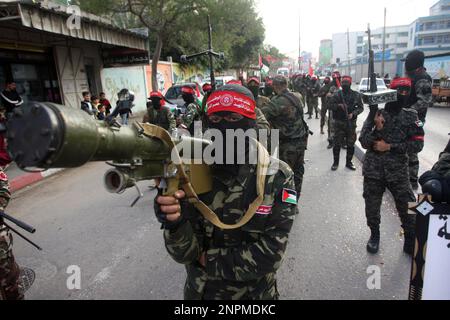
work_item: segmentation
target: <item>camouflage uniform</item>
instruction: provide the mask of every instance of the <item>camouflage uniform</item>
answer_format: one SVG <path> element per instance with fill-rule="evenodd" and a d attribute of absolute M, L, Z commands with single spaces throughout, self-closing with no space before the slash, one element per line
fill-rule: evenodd
<path fill-rule="evenodd" d="M 409 103 L 409 107 L 417 111 L 419 119 L 425 124 L 428 108 L 433 106 L 432 89 L 432 80 L 430 76 L 424 71 L 412 77 L 413 87 L 410 98 Z M 418 180 L 419 168 L 419 159 L 418 154 L 412 151 L 408 151 L 409 163 L 409 170 L 410 180 L 412 184 L 417 184 Z"/>
<path fill-rule="evenodd" d="M 317 80 L 315 83 L 311 81 L 309 88 L 307 99 L 308 99 L 307 103 L 308 107 L 308 113 L 311 118 L 313 114 L 313 110 L 315 113 L 317 119 L 318 117 L 319 112 L 318 103 L 318 96 L 320 89 L 320 85 Z"/>
<path fill-rule="evenodd" d="M 262 96 L 258 96 L 256 100 L 256 104 L 257 106 L 255 110 L 257 117 L 256 122 L 258 130 L 259 129 L 271 130 L 270 129 L 270 125 L 261 109 L 270 103 L 270 99 L 266 97 Z"/>
<path fill-rule="evenodd" d="M 19 267 L 15 261 L 12 250 L 13 242 L 13 238 L 8 228 L 3 223 L 3 219 L 0 217 L 0 300 L 20 300 L 24 298 L 23 295 L 19 290 L 19 279 L 20 271 Z M 5 173 L 0 168 L 0 210 L 4 210 L 8 205 L 11 195 L 9 189 L 8 179 Z"/>
<path fill-rule="evenodd" d="M 364 185 L 364 196 L 366 207 L 366 214 L 368 226 L 372 229 L 378 229 L 381 220 L 380 209 L 384 192 L 386 188 L 392 193 L 405 232 L 414 233 L 415 220 L 413 216 L 408 214 L 408 202 L 414 201 L 415 199 L 408 177 L 408 161 L 407 152 L 420 152 L 424 145 L 423 140 L 424 132 L 422 127 L 422 123 L 418 120 L 417 112 L 409 109 L 403 109 L 399 113 L 395 113 L 382 110 L 381 112 L 385 120 L 384 128 L 379 131 L 374 127 L 374 122 L 371 118 L 365 121 L 361 134 L 360 139 L 363 148 L 367 149 L 363 167 Z M 386 143 L 391 144 L 391 150 L 387 152 L 382 153 L 373 150 L 374 141 L 384 140 Z"/>
<path fill-rule="evenodd" d="M 164 231 L 165 244 L 168 252 L 175 261 L 185 265 L 187 273 L 186 283 L 184 289 L 184 299 L 189 300 L 270 300 L 279 298 L 276 280 L 276 271 L 280 268 L 288 242 L 288 236 L 298 211 L 297 206 L 283 201 L 282 195 L 286 189 L 294 189 L 293 173 L 286 164 L 278 160 L 271 159 L 279 164 L 279 170 L 267 176 L 266 181 L 264 201 L 260 211 L 253 217 L 247 225 L 235 230 L 222 230 L 214 226 L 193 208 L 187 205 L 182 208 L 183 222 L 174 229 Z M 201 197 L 202 201 L 210 207 L 224 223 L 233 224 L 240 220 L 250 204 L 256 197 L 256 167 L 252 165 L 244 165 L 235 167 L 223 166 L 213 167 L 213 191 Z M 199 262 L 202 252 L 206 252 L 206 267 L 202 266 Z"/>
<path fill-rule="evenodd" d="M 186 106 L 186 113 L 183 117 L 182 119 L 182 123 L 187 127 L 193 137 L 194 134 L 194 125 L 195 121 L 200 121 L 201 119 L 201 107 L 195 103 L 191 103 Z"/>
<path fill-rule="evenodd" d="M 334 142 L 335 138 L 335 128 L 334 121 L 333 112 L 330 108 L 331 99 L 334 94 L 339 90 L 337 86 L 333 85 L 330 88 L 325 100 L 328 112 L 328 140 L 331 146 Z"/>
<path fill-rule="evenodd" d="M 321 128 L 321 132 L 323 132 L 323 127 L 324 129 L 326 122 L 327 124 L 327 114 L 328 110 L 327 103 L 327 95 L 330 91 L 331 87 L 331 83 L 327 84 L 324 84 L 320 89 L 320 90 L 318 94 L 321 99 L 321 113 L 320 111 L 321 117 L 320 126 Z M 329 131 L 330 131 L 328 127 L 328 137 L 330 137 Z"/>
<path fill-rule="evenodd" d="M 174 131 L 176 128 L 176 121 L 175 117 L 169 108 L 163 106 L 157 111 L 150 102 L 147 106 L 147 113 L 144 118 L 142 122 L 153 124 L 161 127 L 170 132 Z"/>
<path fill-rule="evenodd" d="M 301 194 L 304 172 L 304 160 L 309 130 L 303 118 L 303 99 L 299 93 L 292 93 L 287 90 L 283 93 L 273 98 L 270 103 L 265 107 L 262 110 L 271 125 L 272 129 L 278 129 L 280 137 L 279 153 L 280 159 L 288 164 L 293 169 L 297 195 L 299 198 Z M 299 102 L 299 105 L 295 105 L 284 95 L 289 95 Z"/>
<path fill-rule="evenodd" d="M 335 160 L 339 161 L 340 151 L 346 137 L 347 139 L 347 163 L 352 161 L 354 155 L 355 145 L 357 138 L 356 132 L 357 124 L 357 116 L 362 113 L 364 109 L 361 95 L 357 91 L 350 90 L 347 94 L 340 90 L 335 92 L 330 101 L 329 108 L 333 111 L 335 134 L 335 138 L 333 151 Z M 339 107 L 339 104 L 343 104 L 343 99 L 348 107 L 347 114 Z M 348 115 L 353 114 L 353 118 L 348 121 Z"/>

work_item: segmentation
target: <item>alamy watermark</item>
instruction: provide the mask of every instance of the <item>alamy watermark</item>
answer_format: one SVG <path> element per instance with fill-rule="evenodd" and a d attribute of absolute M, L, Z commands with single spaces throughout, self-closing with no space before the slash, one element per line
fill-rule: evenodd
<path fill-rule="evenodd" d="M 366 273 L 370 275 L 369 276 L 366 282 L 367 288 L 370 290 L 380 290 L 381 288 L 381 271 L 380 267 L 375 265 L 372 265 L 367 268 Z"/>
<path fill-rule="evenodd" d="M 71 5 L 67 7 L 66 12 L 66 13 L 70 15 L 66 22 L 66 25 L 69 30 L 80 30 L 81 28 L 81 10 L 79 6 L 75 5 Z"/>
<path fill-rule="evenodd" d="M 271 157 L 278 158 L 279 144 L 279 130 L 253 129 L 244 130 L 242 129 L 228 129 L 223 131 L 216 129 L 208 129 L 203 133 L 201 121 L 197 121 L 194 125 L 194 138 L 203 139 L 212 143 L 206 146 L 201 143 L 194 143 L 189 139 L 183 139 L 172 152 L 171 160 L 176 164 L 179 164 L 177 153 L 181 155 L 181 160 L 184 164 L 231 165 L 241 165 L 246 164 L 257 165 L 260 160 L 258 157 L 258 144 L 262 145 L 268 152 Z M 189 131 L 181 130 L 181 136 L 190 136 Z M 271 169 L 279 169 L 271 167 Z"/>

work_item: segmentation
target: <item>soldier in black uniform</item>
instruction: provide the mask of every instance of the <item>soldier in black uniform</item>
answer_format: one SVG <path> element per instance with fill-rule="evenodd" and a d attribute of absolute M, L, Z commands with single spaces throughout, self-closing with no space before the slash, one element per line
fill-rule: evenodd
<path fill-rule="evenodd" d="M 405 236 L 404 253 L 413 254 L 415 235 L 415 223 L 414 216 L 408 214 L 408 203 L 416 200 L 409 181 L 407 152 L 420 152 L 424 144 L 424 137 L 423 124 L 419 119 L 415 110 L 403 108 L 407 103 L 411 89 L 411 81 L 407 78 L 398 78 L 392 82 L 391 89 L 397 89 L 398 95 L 398 102 L 387 103 L 384 110 L 379 111 L 373 120 L 372 112 L 364 124 L 361 134 L 360 141 L 363 148 L 367 149 L 363 167 L 364 183 L 364 197 L 366 205 L 366 211 L 367 223 L 371 230 L 371 236 L 366 249 L 373 254 L 378 253 L 380 240 L 380 224 L 381 218 L 380 209 L 384 192 L 386 188 L 391 192 L 395 200 L 396 207 L 400 217 Z"/>
<path fill-rule="evenodd" d="M 414 50 L 408 54 L 405 63 L 405 67 L 407 75 L 412 81 L 412 90 L 407 107 L 416 110 L 421 121 L 425 124 L 428 108 L 433 107 L 432 88 L 432 78 L 427 73 L 424 67 L 424 63 L 425 57 L 424 53 L 418 50 Z M 419 162 L 418 154 L 414 152 L 408 153 L 409 159 L 409 172 L 411 184 L 414 190 L 418 189 L 418 184 Z"/>
<path fill-rule="evenodd" d="M 334 162 L 332 168 L 333 172 L 337 170 L 339 166 L 341 146 L 343 145 L 345 137 L 347 138 L 347 156 L 346 167 L 351 170 L 355 171 L 356 169 L 352 161 L 353 159 L 355 149 L 357 120 L 358 115 L 364 111 L 363 104 L 361 96 L 358 92 L 351 90 L 352 79 L 349 75 L 342 77 L 342 89 L 335 92 L 330 101 L 329 107 L 333 112 L 335 135 L 334 147 L 333 148 Z"/>

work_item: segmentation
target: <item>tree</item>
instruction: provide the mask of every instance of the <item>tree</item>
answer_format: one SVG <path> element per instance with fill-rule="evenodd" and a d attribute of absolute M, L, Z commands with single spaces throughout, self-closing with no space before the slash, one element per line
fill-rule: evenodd
<path fill-rule="evenodd" d="M 123 28 L 130 28 L 145 27 L 149 29 L 149 38 L 150 46 L 153 50 L 152 69 L 152 79 L 153 89 L 155 89 L 156 81 L 157 64 L 162 54 L 173 57 L 176 62 L 181 55 L 199 52 L 208 48 L 206 16 L 210 14 L 213 31 L 213 42 L 215 51 L 224 52 L 226 60 L 215 62 L 216 69 L 222 70 L 231 68 L 241 70 L 258 61 L 258 54 L 262 49 L 265 31 L 262 19 L 257 16 L 254 0 L 115 0 L 79 0 L 82 9 L 108 18 L 115 24 Z M 193 63 L 204 67 L 208 66 L 207 59 L 196 59 Z"/>
<path fill-rule="evenodd" d="M 157 68 L 164 43 L 172 36 L 176 35 L 176 31 L 173 27 L 179 24 L 180 21 L 185 17 L 191 15 L 201 6 L 200 1 L 190 0 L 176 1 L 178 0 L 127 0 L 126 4 L 128 11 L 139 18 L 140 22 L 152 32 L 154 33 L 156 40 L 156 45 L 153 53 L 152 62 L 152 90 L 158 90 L 157 73 Z"/>

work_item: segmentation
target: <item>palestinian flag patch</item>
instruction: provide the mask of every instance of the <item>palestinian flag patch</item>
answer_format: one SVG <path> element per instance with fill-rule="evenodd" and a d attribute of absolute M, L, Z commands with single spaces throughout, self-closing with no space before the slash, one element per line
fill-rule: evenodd
<path fill-rule="evenodd" d="M 287 189 L 283 189 L 282 196 L 282 202 L 284 203 L 295 204 L 296 206 L 297 202 L 297 192 L 294 190 Z"/>

